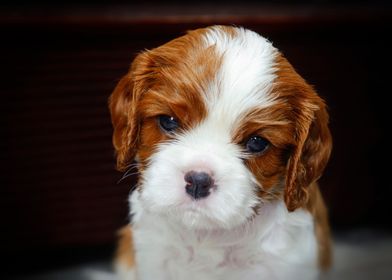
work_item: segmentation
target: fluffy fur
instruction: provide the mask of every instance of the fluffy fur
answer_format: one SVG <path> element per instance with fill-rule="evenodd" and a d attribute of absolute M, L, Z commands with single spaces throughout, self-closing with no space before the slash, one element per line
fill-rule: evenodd
<path fill-rule="evenodd" d="M 126 171 L 134 160 L 140 175 L 137 187 L 130 197 L 132 224 L 122 230 L 116 266 L 124 279 L 311 279 L 317 278 L 319 269 L 329 265 L 330 246 L 327 213 L 316 183 L 328 160 L 331 149 L 331 138 L 328 126 L 328 117 L 324 102 L 306 82 L 299 76 L 288 62 L 270 42 L 254 32 L 240 28 L 215 26 L 193 31 L 162 46 L 139 54 L 132 63 L 129 73 L 120 80 L 109 101 L 114 129 L 113 141 L 117 154 L 118 169 Z M 185 191 L 186 181 L 184 177 L 189 171 L 204 172 L 211 176 L 213 183 L 208 196 L 201 199 L 194 199 Z M 253 154 L 245 149 L 247 140 L 256 135 L 268 140 L 269 146 L 263 153 Z M 158 118 L 163 115 L 174 117 L 178 123 L 178 128 L 172 134 L 160 128 Z"/>

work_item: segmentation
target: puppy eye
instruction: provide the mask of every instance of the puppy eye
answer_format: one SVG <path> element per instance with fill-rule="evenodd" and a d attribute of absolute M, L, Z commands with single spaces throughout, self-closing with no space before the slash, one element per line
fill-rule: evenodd
<path fill-rule="evenodd" d="M 247 151 L 251 153 L 261 153 L 265 151 L 269 146 L 269 141 L 259 136 L 251 136 L 247 141 L 245 145 Z"/>
<path fill-rule="evenodd" d="M 174 117 L 166 115 L 160 115 L 158 118 L 159 125 L 164 132 L 170 133 L 174 132 L 179 126 L 179 124 L 177 120 Z"/>

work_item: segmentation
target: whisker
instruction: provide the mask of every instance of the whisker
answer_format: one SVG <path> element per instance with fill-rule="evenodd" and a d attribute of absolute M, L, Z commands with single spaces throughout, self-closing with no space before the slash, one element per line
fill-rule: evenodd
<path fill-rule="evenodd" d="M 136 164 L 131 164 L 126 167 L 129 167 L 125 173 L 123 175 L 118 181 L 117 184 L 121 183 L 122 181 L 131 176 L 136 175 L 140 173 L 139 170 L 137 170 L 138 165 Z M 135 170 L 136 168 L 136 172 Z"/>
<path fill-rule="evenodd" d="M 118 181 L 120 182 L 125 179 L 134 175 L 136 175 L 140 173 L 137 171 L 135 172 L 129 173 L 125 175 L 123 175 L 121 179 Z"/>

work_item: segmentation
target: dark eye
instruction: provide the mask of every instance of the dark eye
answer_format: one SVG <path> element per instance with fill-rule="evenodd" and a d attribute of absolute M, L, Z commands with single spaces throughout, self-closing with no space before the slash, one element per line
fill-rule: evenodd
<path fill-rule="evenodd" d="M 175 131 L 179 126 L 178 122 L 174 117 L 166 115 L 162 115 L 158 117 L 158 121 L 161 128 L 163 130 L 166 132 L 171 133 Z"/>
<path fill-rule="evenodd" d="M 245 145 L 247 151 L 251 153 L 260 153 L 266 150 L 269 146 L 269 142 L 265 139 L 259 136 L 251 136 L 247 141 Z"/>

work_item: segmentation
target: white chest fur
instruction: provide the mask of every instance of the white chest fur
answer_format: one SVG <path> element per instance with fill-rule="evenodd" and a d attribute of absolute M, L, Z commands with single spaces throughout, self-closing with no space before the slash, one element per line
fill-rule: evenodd
<path fill-rule="evenodd" d="M 304 210 L 297 210 L 290 214 L 282 201 L 264 205 L 260 210 L 260 214 L 244 225 L 230 230 L 198 230 L 186 228 L 168 216 L 152 214 L 143 209 L 138 200 L 138 193 L 134 192 L 131 198 L 133 211 L 133 233 L 136 256 L 136 269 L 137 279 L 144 280 L 156 279 L 167 280 L 185 279 L 189 280 L 196 279 L 223 279 L 227 280 L 232 279 L 269 279 L 315 279 L 317 275 L 317 249 L 312 216 Z"/>

